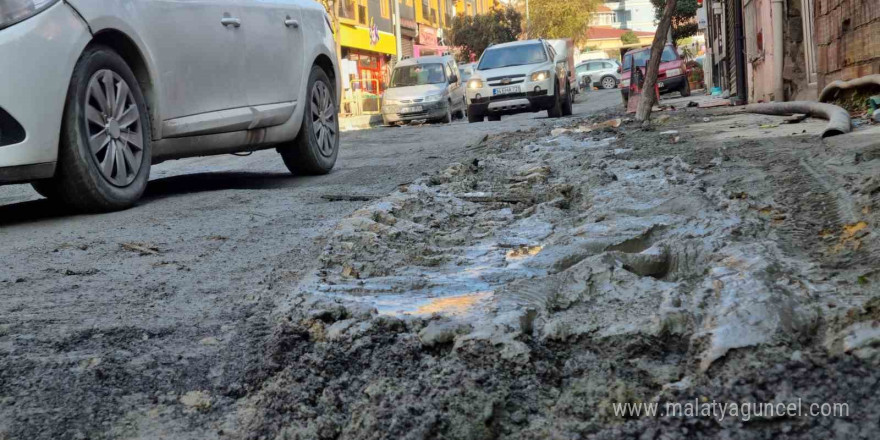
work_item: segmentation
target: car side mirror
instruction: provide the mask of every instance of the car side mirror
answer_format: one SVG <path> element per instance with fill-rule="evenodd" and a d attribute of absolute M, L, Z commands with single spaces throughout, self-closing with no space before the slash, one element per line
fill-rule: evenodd
<path fill-rule="evenodd" d="M 452 75 L 449 79 L 449 83 L 452 84 L 458 83 L 459 81 L 458 76 L 456 75 Z"/>

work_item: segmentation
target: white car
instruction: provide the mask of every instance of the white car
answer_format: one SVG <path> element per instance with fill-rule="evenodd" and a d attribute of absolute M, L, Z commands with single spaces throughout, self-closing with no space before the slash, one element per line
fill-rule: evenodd
<path fill-rule="evenodd" d="M 169 159 L 277 148 L 288 168 L 295 173 L 320 174 L 330 172 L 337 158 L 339 141 L 337 110 L 340 87 L 335 45 L 327 15 L 320 3 L 309 0 L 128 0 L 0 0 L 0 184 L 31 182 L 39 193 L 85 211 L 105 211 L 126 208 L 136 202 L 146 187 L 151 165 Z"/>
<path fill-rule="evenodd" d="M 589 60 L 579 64 L 576 68 L 578 79 L 578 84 L 584 84 L 588 87 L 596 86 L 605 89 L 617 88 L 621 80 L 620 65 L 616 60 L 610 59 L 597 59 L 595 60 Z"/>
<path fill-rule="evenodd" d="M 566 78 L 566 61 L 558 60 L 554 49 L 546 40 L 527 40 L 501 44 L 489 47 L 483 54 L 473 75 L 467 84 L 468 112 L 469 122 L 482 122 L 486 116 L 491 121 L 498 121 L 503 115 L 546 110 L 551 118 L 572 115 L 573 92 Z"/>

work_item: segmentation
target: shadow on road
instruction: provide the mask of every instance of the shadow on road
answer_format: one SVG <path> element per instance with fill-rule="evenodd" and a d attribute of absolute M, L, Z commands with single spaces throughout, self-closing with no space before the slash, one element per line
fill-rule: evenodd
<path fill-rule="evenodd" d="M 153 180 L 149 184 L 142 199 L 143 203 L 176 195 L 227 190 L 247 190 L 278 189 L 288 186 L 299 178 L 289 173 L 230 172 L 210 172 L 191 174 L 185 174 Z"/>
<path fill-rule="evenodd" d="M 287 187 L 300 178 L 287 173 L 229 172 L 205 172 L 207 173 L 186 174 L 157 179 L 150 181 L 143 196 L 138 205 L 145 205 L 162 199 L 179 195 L 227 190 L 269 190 Z M 39 199 L 5 205 L 0 205 L 0 227 L 81 215 L 72 209 L 47 199 Z"/>

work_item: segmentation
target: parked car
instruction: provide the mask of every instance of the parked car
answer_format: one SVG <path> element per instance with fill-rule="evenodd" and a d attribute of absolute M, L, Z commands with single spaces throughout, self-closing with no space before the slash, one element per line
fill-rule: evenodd
<path fill-rule="evenodd" d="M 662 51 L 657 80 L 657 84 L 661 94 L 678 91 L 684 97 L 690 96 L 690 89 L 687 78 L 688 70 L 683 59 L 673 45 L 667 44 Z M 630 82 L 633 66 L 645 67 L 650 57 L 650 47 L 630 51 L 625 54 L 623 60 L 621 86 L 621 93 L 625 104 L 628 100 Z"/>
<path fill-rule="evenodd" d="M 428 56 L 403 60 L 394 67 L 389 85 L 383 96 L 381 112 L 385 125 L 416 120 L 428 120 L 449 123 L 456 117 L 464 117 L 466 109 L 464 87 L 459 80 L 459 67 L 452 56 Z"/>
<path fill-rule="evenodd" d="M 556 54 L 556 59 L 557 63 L 562 63 L 565 70 L 566 77 L 569 83 L 569 87 L 574 94 L 579 93 L 579 90 L 574 61 L 576 49 L 573 40 L 569 38 L 567 39 L 556 39 L 548 40 Z"/>
<path fill-rule="evenodd" d="M 451 55 L 406 58 L 397 64 L 391 74 L 391 80 L 382 98 L 382 118 L 386 125 L 419 120 L 438 121 L 448 123 L 457 117 L 464 117 L 466 109 L 464 87 L 459 80 L 458 64 Z"/>
<path fill-rule="evenodd" d="M 464 64 L 459 64 L 459 82 L 465 85 L 473 74 L 475 69 L 476 69 L 477 63 L 468 63 Z"/>
<path fill-rule="evenodd" d="M 503 115 L 547 110 L 549 117 L 559 117 L 572 114 L 573 93 L 566 78 L 564 62 L 557 62 L 557 54 L 551 45 L 545 40 L 527 40 L 501 44 L 489 47 L 482 55 L 474 75 L 467 83 L 468 111 L 468 122 L 481 122 L 487 117 L 492 121 L 499 121 Z"/>
<path fill-rule="evenodd" d="M 609 59 L 602 59 L 600 60 L 590 60 L 579 64 L 576 68 L 578 79 L 578 84 L 586 84 L 587 87 L 599 87 L 603 89 L 609 89 L 616 88 L 619 84 L 621 79 L 620 66 L 617 60 Z M 584 80 L 589 77 L 589 81 Z"/>
<path fill-rule="evenodd" d="M 320 3 L 302 0 L 219 2 L 174 2 L 91 0 L 21 0 L 3 3 L 0 24 L 0 184 L 30 182 L 40 194 L 86 211 L 107 211 L 129 207 L 139 199 L 147 184 L 151 165 L 170 159 L 276 148 L 291 173 L 327 174 L 336 163 L 339 141 L 337 106 L 340 87 L 333 35 L 326 13 Z"/>

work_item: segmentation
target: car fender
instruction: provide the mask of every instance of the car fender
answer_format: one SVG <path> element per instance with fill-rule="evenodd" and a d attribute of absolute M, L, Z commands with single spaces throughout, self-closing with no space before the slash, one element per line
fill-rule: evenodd
<path fill-rule="evenodd" d="M 134 8 L 126 7 L 118 1 L 108 0 L 64 0 L 68 5 L 73 8 L 88 25 L 93 36 L 109 30 L 122 33 L 136 46 L 145 65 L 153 91 L 148 98 L 152 122 L 152 136 L 154 140 L 161 139 L 161 124 L 155 122 L 163 120 L 161 110 L 163 106 L 162 97 L 164 96 L 161 78 L 156 68 L 155 58 L 149 48 L 141 38 L 137 29 L 145 29 L 148 25 L 142 22 Z"/>
<path fill-rule="evenodd" d="M 54 163 L 57 159 L 64 107 L 70 79 L 79 56 L 92 38 L 86 24 L 76 12 L 65 3 L 59 2 L 31 18 L 3 30 L 4 34 L 11 39 L 0 58 L 10 66 L 10 73 L 4 73 L 4 84 L 16 85 L 0 88 L 0 103 L 36 102 L 40 105 L 5 106 L 5 110 L 23 126 L 26 136 L 23 142 L 0 148 L 0 166 L 7 167 Z M 38 78 L 47 83 L 38 85 Z"/>

